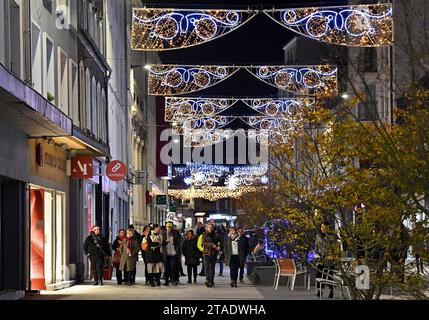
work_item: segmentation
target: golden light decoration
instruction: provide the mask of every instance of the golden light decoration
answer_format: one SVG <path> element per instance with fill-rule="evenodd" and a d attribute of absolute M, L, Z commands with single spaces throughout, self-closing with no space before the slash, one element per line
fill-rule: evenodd
<path fill-rule="evenodd" d="M 182 134 L 186 131 L 195 130 L 202 130 L 209 131 L 217 130 L 221 129 L 229 124 L 235 120 L 235 117 L 230 117 L 215 115 L 213 116 L 197 115 L 180 118 L 174 118 L 174 123 L 173 121 L 172 128 L 173 134 Z"/>
<path fill-rule="evenodd" d="M 281 9 L 265 10 L 264 13 L 283 26 L 301 35 L 317 40 L 328 43 L 347 46 L 372 47 L 388 46 L 393 45 L 394 40 L 393 25 L 393 13 L 392 4 L 388 3 L 378 4 L 360 5 L 329 7 L 317 7 L 290 9 Z"/>
<path fill-rule="evenodd" d="M 279 89 L 291 92 L 295 94 L 306 96 L 330 97 L 338 95 L 337 67 L 332 65 L 317 65 L 313 66 L 257 66 L 245 67 L 249 72 L 257 78 L 262 81 Z"/>
<path fill-rule="evenodd" d="M 184 48 L 193 46 L 208 42 L 235 30 L 253 18 L 257 13 L 256 11 L 244 10 L 209 10 L 179 9 L 133 8 L 132 35 L 132 42 L 131 46 L 133 50 L 152 51 L 159 51 Z"/>
<path fill-rule="evenodd" d="M 176 119 L 180 119 L 192 117 L 214 116 L 230 108 L 237 103 L 238 99 L 201 98 L 187 98 L 169 97 L 165 97 L 165 122 L 172 122 Z"/>
<path fill-rule="evenodd" d="M 193 129 L 189 130 L 185 129 L 183 132 L 183 143 L 184 147 L 204 147 L 219 143 L 224 141 L 236 135 L 241 133 L 243 131 L 236 131 L 228 129 L 217 129 L 213 130 L 199 129 Z"/>
<path fill-rule="evenodd" d="M 177 189 L 168 189 L 168 195 L 178 199 L 188 200 L 200 198 L 209 200 L 210 201 L 216 201 L 221 199 L 230 198 L 234 198 L 236 199 L 247 193 L 261 191 L 267 187 L 261 186 L 247 186 L 246 185 L 232 189 L 225 186 L 212 186 L 201 188 Z"/>
<path fill-rule="evenodd" d="M 239 67 L 229 66 L 191 66 L 163 65 L 159 64 L 148 67 L 149 72 L 148 95 L 177 95 L 199 91 L 210 87 L 227 79 L 240 69 Z"/>

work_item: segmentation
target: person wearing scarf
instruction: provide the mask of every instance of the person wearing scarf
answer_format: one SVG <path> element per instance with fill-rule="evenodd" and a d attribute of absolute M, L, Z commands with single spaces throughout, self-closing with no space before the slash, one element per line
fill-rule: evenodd
<path fill-rule="evenodd" d="M 84 246 L 84 251 L 85 255 L 89 258 L 91 265 L 91 271 L 94 277 L 94 285 L 98 285 L 103 286 L 103 270 L 105 257 L 111 257 L 111 251 L 105 238 L 101 235 L 99 226 L 93 225 L 91 228 L 89 236 L 85 239 Z"/>
<path fill-rule="evenodd" d="M 149 278 L 149 276 L 147 264 L 147 255 L 146 251 L 142 248 L 141 252 L 145 267 L 145 281 L 147 286 L 150 283 Z M 152 227 L 149 225 L 148 225 L 144 227 L 143 231 L 142 240 L 142 244 L 147 242 L 148 237 L 151 235 Z"/>
<path fill-rule="evenodd" d="M 128 286 L 132 285 L 135 281 L 134 276 L 134 270 L 136 269 L 136 265 L 138 258 L 138 254 L 140 250 L 140 245 L 138 239 L 134 235 L 134 229 L 127 229 L 126 238 L 122 243 L 120 247 L 121 258 L 120 263 L 120 268 L 124 273 L 124 277 Z"/>
<path fill-rule="evenodd" d="M 203 232 L 198 239 L 197 246 L 199 250 L 203 253 L 203 261 L 206 278 L 205 283 L 206 287 L 213 287 L 214 285 L 215 266 L 216 266 L 217 255 L 220 250 L 222 246 L 222 240 L 216 235 L 214 231 L 214 227 L 212 223 L 207 223 L 204 234 Z"/>
<path fill-rule="evenodd" d="M 164 251 L 164 247 L 167 243 L 166 241 L 160 234 L 161 227 L 157 224 L 154 224 L 150 236 L 147 237 L 148 246 L 148 250 L 146 251 L 147 267 L 149 277 L 149 281 L 152 287 L 155 287 L 155 280 L 157 286 L 161 286 L 161 273 L 165 272 Z"/>
<path fill-rule="evenodd" d="M 172 222 L 167 222 L 166 225 L 167 232 L 166 233 L 166 239 L 167 243 L 166 248 L 166 263 L 165 282 L 165 286 L 168 286 L 170 282 L 174 285 L 178 285 L 180 273 L 179 268 L 179 263 L 181 263 L 180 258 L 180 236 L 178 232 L 174 230 Z"/>
<path fill-rule="evenodd" d="M 237 283 L 239 272 L 240 266 L 245 263 L 245 258 L 247 253 L 246 250 L 246 246 L 245 239 L 238 233 L 238 229 L 236 227 L 232 227 L 225 247 L 225 264 L 230 267 L 230 277 L 231 281 L 230 283 L 231 287 L 237 287 Z"/>
<path fill-rule="evenodd" d="M 122 285 L 125 279 L 123 277 L 122 270 L 121 272 L 120 266 L 120 262 L 121 256 L 120 247 L 122 243 L 125 239 L 125 231 L 124 229 L 120 229 L 118 235 L 114 241 L 112 245 L 112 249 L 114 252 L 113 266 L 116 268 L 116 275 L 117 283 L 118 285 Z"/>

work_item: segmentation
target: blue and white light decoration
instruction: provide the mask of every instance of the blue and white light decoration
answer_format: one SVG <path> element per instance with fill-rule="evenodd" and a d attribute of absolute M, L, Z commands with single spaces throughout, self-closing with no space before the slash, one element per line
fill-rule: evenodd
<path fill-rule="evenodd" d="M 197 116 L 191 116 L 187 118 L 179 119 L 181 118 L 175 118 L 172 126 L 172 130 L 173 134 L 183 134 L 190 131 L 195 130 L 207 130 L 208 132 L 221 129 L 229 124 L 235 120 L 235 117 L 217 116 L 208 116 L 201 115 Z"/>
<path fill-rule="evenodd" d="M 268 164 L 236 166 L 231 166 L 211 164 L 189 163 L 183 167 L 175 167 L 175 175 L 183 177 L 183 180 L 186 185 L 198 187 L 207 186 L 212 186 L 212 185 L 220 182 L 220 178 L 225 178 L 225 185 L 230 189 L 235 189 L 241 186 L 249 186 L 257 184 L 262 184 L 264 185 L 268 183 L 268 177 L 266 176 L 268 169 Z"/>
<path fill-rule="evenodd" d="M 393 44 L 394 35 L 393 30 L 392 4 L 386 3 L 381 4 L 357 5 L 348 6 L 328 7 L 314 7 L 306 8 L 265 10 L 264 13 L 283 26 L 301 35 L 317 40 L 332 44 L 348 46 L 371 47 L 389 46 Z"/>
<path fill-rule="evenodd" d="M 182 9 L 160 9 L 134 8 L 133 13 L 132 38 L 132 49 L 146 51 L 159 51 L 184 48 L 193 46 L 214 40 L 238 28 L 255 16 L 257 12 L 249 10 L 208 10 Z"/>
<path fill-rule="evenodd" d="M 183 131 L 183 143 L 184 147 L 204 147 L 212 145 L 218 143 L 222 142 L 239 134 L 241 134 L 241 131 L 239 131 L 228 129 L 217 129 L 213 130 L 201 129 L 186 129 L 186 127 Z"/>
<path fill-rule="evenodd" d="M 238 100 L 237 99 L 215 98 L 195 98 L 165 97 L 165 122 L 173 122 L 175 118 L 183 119 L 192 116 L 213 116 L 218 114 L 227 110 L 236 104 Z"/>
<path fill-rule="evenodd" d="M 330 65 L 317 65 L 313 66 L 257 66 L 245 67 L 249 72 L 260 80 L 279 89 L 305 96 L 313 96 L 330 97 L 338 95 L 337 67 Z"/>
<path fill-rule="evenodd" d="M 263 98 L 259 98 L 257 99 L 243 99 L 243 102 L 248 106 L 254 110 L 264 115 L 273 117 L 288 114 L 292 115 L 292 114 L 296 113 L 296 110 L 300 110 L 303 108 L 307 108 L 311 106 L 315 103 L 315 98 L 285 98 L 281 99 Z"/>
<path fill-rule="evenodd" d="M 167 65 L 158 64 L 146 67 L 149 71 L 148 88 L 148 95 L 177 95 L 195 92 L 201 90 L 208 88 L 226 79 L 239 70 L 239 67 L 229 66 L 189 66 Z"/>

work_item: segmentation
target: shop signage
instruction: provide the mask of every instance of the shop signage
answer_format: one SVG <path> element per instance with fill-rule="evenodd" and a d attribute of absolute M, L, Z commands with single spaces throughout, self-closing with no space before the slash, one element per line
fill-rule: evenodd
<path fill-rule="evenodd" d="M 128 171 L 126 166 L 123 162 L 116 160 L 115 161 L 111 161 L 106 167 L 106 175 L 110 180 L 115 181 L 119 181 L 123 180 L 126 176 Z"/>
<path fill-rule="evenodd" d="M 76 156 L 71 159 L 71 176 L 72 178 L 83 179 L 91 179 L 93 176 L 93 161 L 92 157 L 86 156 Z"/>
<path fill-rule="evenodd" d="M 156 205 L 167 205 L 167 196 L 165 195 L 156 195 Z"/>

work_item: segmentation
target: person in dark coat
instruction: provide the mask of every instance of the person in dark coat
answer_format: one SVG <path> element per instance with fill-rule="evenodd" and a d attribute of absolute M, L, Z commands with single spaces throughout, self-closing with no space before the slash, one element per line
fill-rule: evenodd
<path fill-rule="evenodd" d="M 150 236 L 147 237 L 148 249 L 146 253 L 148 273 L 149 275 L 149 280 L 152 287 L 155 287 L 155 280 L 157 285 L 157 286 L 161 286 L 161 273 L 165 272 L 164 247 L 167 243 L 160 233 L 161 228 L 158 224 L 154 224 Z"/>
<path fill-rule="evenodd" d="M 120 263 L 120 269 L 124 272 L 126 283 L 129 286 L 135 283 L 135 278 L 134 278 L 136 266 L 138 259 L 138 254 L 140 250 L 140 245 L 137 239 L 134 234 L 134 229 L 128 229 L 127 231 L 125 240 L 123 241 L 120 247 L 121 258 Z"/>
<path fill-rule="evenodd" d="M 245 236 L 244 231 L 245 230 L 241 227 L 238 227 L 237 231 L 244 240 L 245 246 L 245 256 L 250 253 L 250 248 L 249 239 Z M 243 283 L 244 281 L 244 276 L 245 260 L 241 265 L 240 263 L 239 277 L 240 283 Z"/>
<path fill-rule="evenodd" d="M 146 250 L 145 252 L 142 248 L 141 252 L 145 267 L 145 279 L 146 285 L 150 283 L 149 279 L 149 275 L 147 269 L 147 257 Z M 144 243 L 147 243 L 147 237 L 150 236 L 152 229 L 150 225 L 148 225 L 144 227 L 142 237 L 143 237 L 142 241 L 142 245 Z"/>
<path fill-rule="evenodd" d="M 122 272 L 120 268 L 120 258 L 121 256 L 120 247 L 126 236 L 126 233 L 124 229 L 120 229 L 118 235 L 114 241 L 112 245 L 112 249 L 114 252 L 114 266 L 116 269 L 116 274 L 117 284 L 121 286 L 125 279 L 126 280 L 123 276 Z"/>
<path fill-rule="evenodd" d="M 225 250 L 224 246 L 226 243 L 226 241 L 228 236 L 226 232 L 225 232 L 220 226 L 216 232 L 217 236 L 222 239 L 222 243 L 223 245 L 220 249 L 220 256 L 218 257 L 219 265 L 219 272 L 218 276 L 223 277 L 223 273 L 224 265 L 225 253 L 224 255 Z"/>
<path fill-rule="evenodd" d="M 137 240 L 139 244 L 140 245 L 141 245 L 143 238 L 141 234 L 134 228 L 133 224 L 130 224 L 128 228 L 128 229 L 132 229 L 134 232 L 134 236 Z M 136 267 L 132 273 L 132 277 L 133 281 L 132 284 L 135 284 L 136 272 Z M 138 259 L 137 260 L 138 262 Z"/>
<path fill-rule="evenodd" d="M 192 282 L 192 273 L 193 275 L 194 283 L 198 282 L 197 281 L 197 268 L 199 264 L 200 252 L 197 247 L 197 242 L 198 238 L 194 234 L 193 230 L 189 230 L 186 234 L 186 237 L 183 243 L 182 248 L 182 253 L 185 258 L 185 265 L 187 266 L 188 282 L 186 283 L 191 284 Z"/>
<path fill-rule="evenodd" d="M 167 230 L 166 237 L 167 244 L 166 249 L 166 263 L 165 282 L 165 286 L 168 286 L 170 282 L 174 285 L 178 285 L 180 272 L 179 269 L 179 261 L 181 249 L 181 239 L 179 233 L 175 230 L 172 222 L 167 222 L 166 225 Z"/>
<path fill-rule="evenodd" d="M 111 252 L 109 246 L 107 242 L 100 232 L 100 227 L 94 224 L 91 228 L 90 235 L 85 239 L 84 246 L 84 251 L 85 255 L 89 258 L 91 265 L 92 274 L 94 275 L 94 285 L 103 285 L 103 269 L 106 256 L 107 257 L 111 257 Z"/>
<path fill-rule="evenodd" d="M 236 227 L 232 227 L 231 229 L 225 245 L 225 264 L 230 267 L 230 272 L 231 284 L 230 282 L 231 287 L 237 287 L 237 283 L 240 266 L 244 264 L 246 259 L 247 251 L 245 240 L 243 236 L 239 234 Z"/>
<path fill-rule="evenodd" d="M 201 234 L 205 232 L 205 228 L 202 223 L 203 222 L 198 222 L 194 228 L 194 233 L 198 239 L 201 235 Z M 200 273 L 197 275 L 201 276 L 205 276 L 204 264 L 202 264 L 202 267 Z M 202 258 L 202 255 L 201 256 Z"/>

